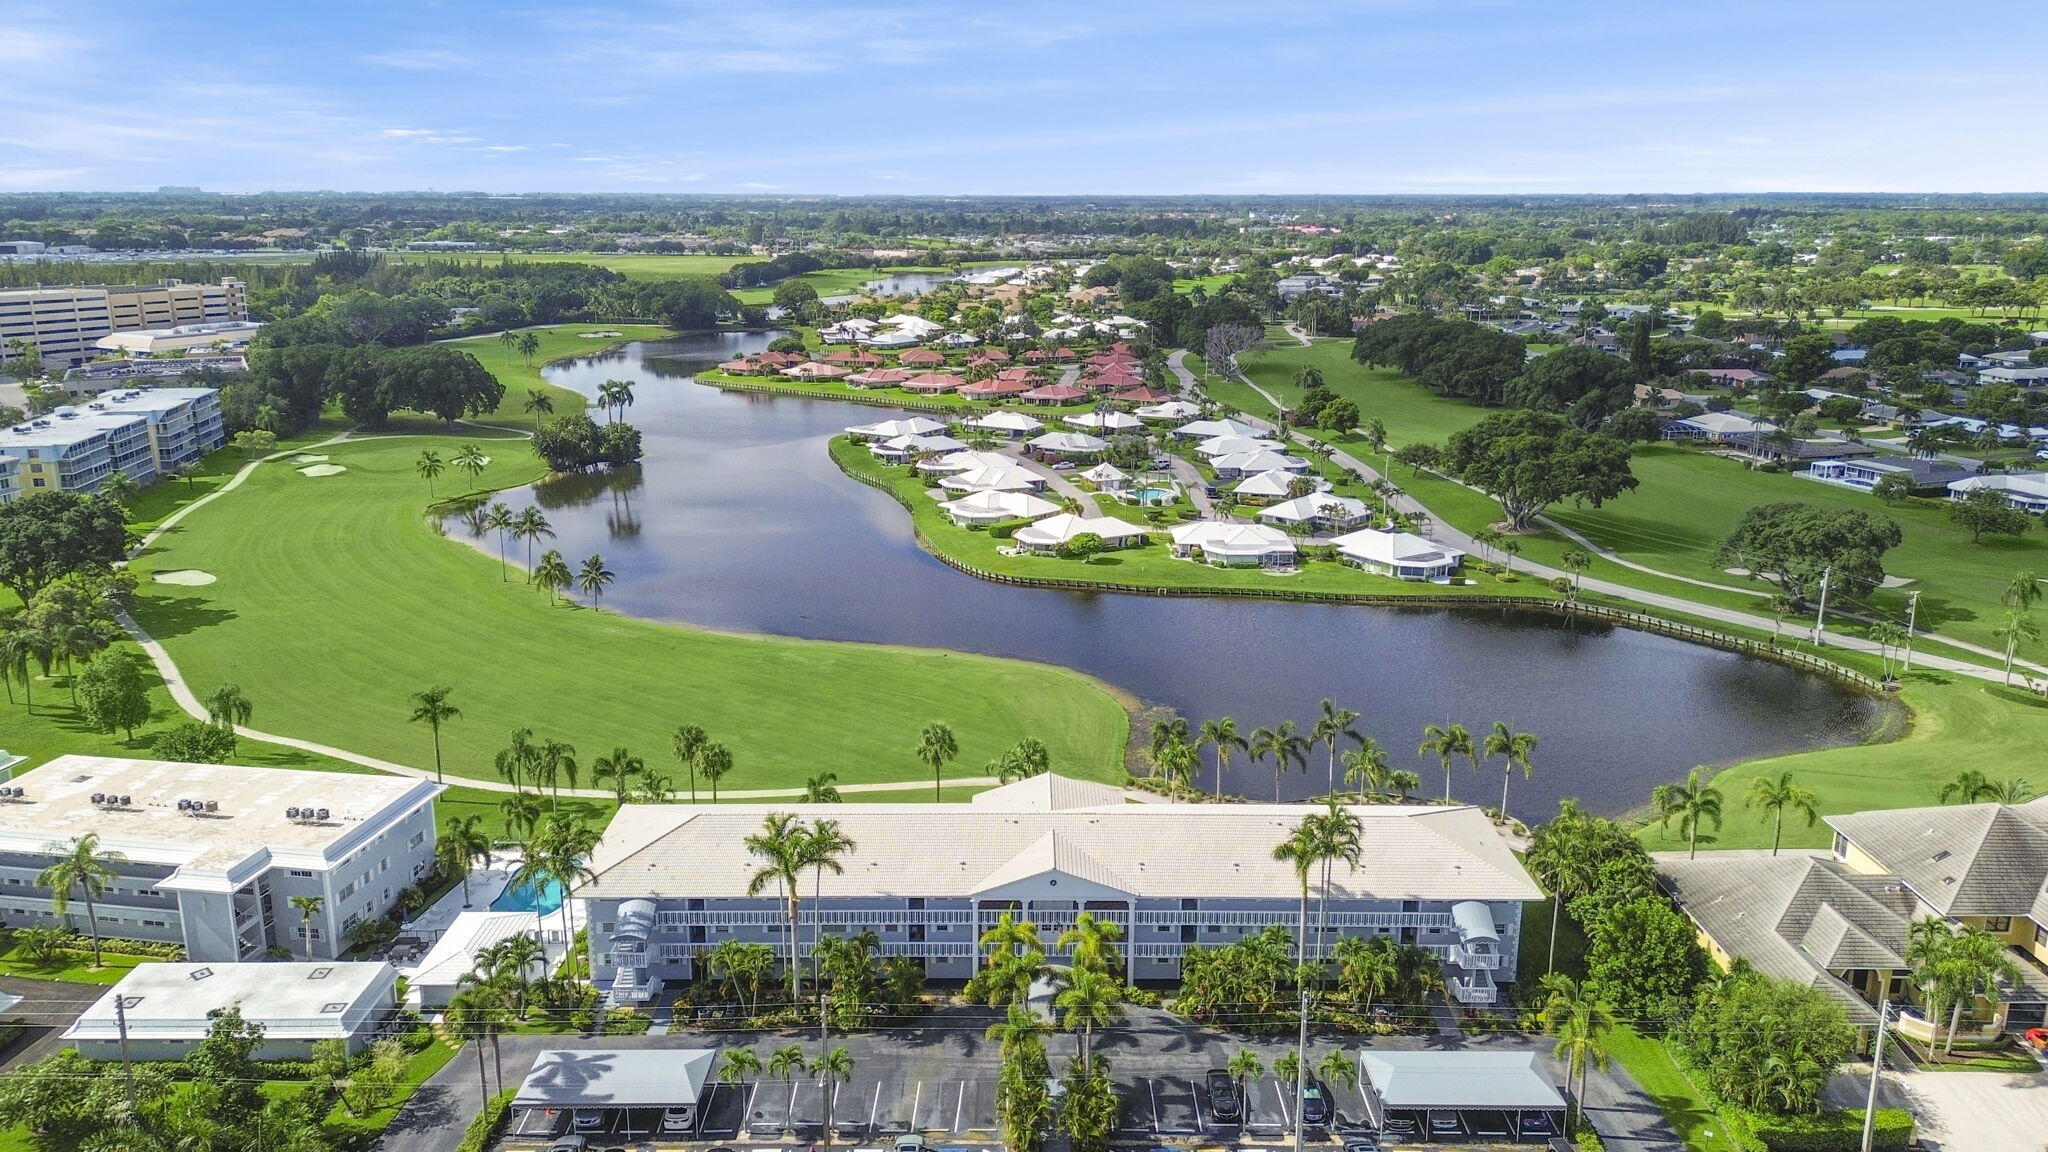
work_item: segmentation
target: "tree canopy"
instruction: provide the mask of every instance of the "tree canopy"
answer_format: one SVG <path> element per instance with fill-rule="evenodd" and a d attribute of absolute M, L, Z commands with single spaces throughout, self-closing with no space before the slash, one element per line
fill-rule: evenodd
<path fill-rule="evenodd" d="M 1832 569 L 1831 588 L 1864 596 L 1883 583 L 1883 555 L 1902 541 L 1899 524 L 1886 517 L 1855 509 L 1827 507 L 1797 502 L 1779 502 L 1752 507 L 1718 545 L 1713 562 L 1726 566 L 1740 566 L 1775 583 L 1800 604 L 1817 593 L 1823 573 Z"/>
<path fill-rule="evenodd" d="M 1634 387 L 1640 371 L 1631 363 L 1592 348 L 1572 346 L 1563 348 L 1530 362 L 1517 377 L 1506 384 L 1504 398 L 1512 406 L 1562 414 L 1578 428 L 1589 431 L 1600 427 L 1604 420 L 1632 404 Z"/>
<path fill-rule="evenodd" d="M 49 583 L 73 572 L 105 572 L 125 556 L 128 539 L 125 508 L 107 496 L 71 491 L 34 491 L 0 507 L 0 583 L 26 602 Z"/>
<path fill-rule="evenodd" d="M 1563 417 L 1549 413 L 1519 410 L 1494 414 L 1450 437 L 1442 464 L 1450 474 L 1488 493 L 1498 501 L 1512 530 L 1524 530 L 1548 505 L 1565 500 L 1597 506 L 1639 486 L 1629 467 L 1630 448 L 1612 437 L 1578 429 Z"/>

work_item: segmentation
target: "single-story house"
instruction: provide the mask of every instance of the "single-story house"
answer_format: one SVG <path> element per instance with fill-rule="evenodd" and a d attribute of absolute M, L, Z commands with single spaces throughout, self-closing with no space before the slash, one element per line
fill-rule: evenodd
<path fill-rule="evenodd" d="M 1071 385 L 1058 383 L 1039 387 L 1018 395 L 1017 399 L 1026 403 L 1049 405 L 1070 404 L 1086 398 L 1089 394 L 1084 389 Z"/>
<path fill-rule="evenodd" d="M 894 329 L 879 329 L 859 337 L 859 343 L 872 348 L 883 349 L 913 348 L 921 342 L 920 338 L 912 333 Z"/>
<path fill-rule="evenodd" d="M 1132 430 L 1142 427 L 1142 421 L 1136 417 L 1122 412 L 1091 412 L 1067 416 L 1063 422 L 1068 425 L 1093 431 L 1112 432 Z"/>
<path fill-rule="evenodd" d="M 1173 399 L 1172 394 L 1149 386 L 1142 386 L 1115 392 L 1110 399 L 1119 402 L 1141 404 L 1161 402 Z"/>
<path fill-rule="evenodd" d="M 888 420 L 872 424 L 846 427 L 844 431 L 853 438 L 865 440 L 885 440 L 908 435 L 928 435 L 944 432 L 947 426 L 940 421 L 920 416 Z"/>
<path fill-rule="evenodd" d="M 818 328 L 818 336 L 823 343 L 832 344 L 853 343 L 874 332 L 878 327 L 877 321 L 862 318 L 851 318 Z"/>
<path fill-rule="evenodd" d="M 1951 499 L 1964 500 L 1972 491 L 1987 490 L 1999 492 L 2011 506 L 2025 512 L 2036 514 L 2048 512 L 2048 475 L 2029 473 L 2014 474 L 1991 474 L 1972 476 L 1952 482 L 1946 486 Z"/>
<path fill-rule="evenodd" d="M 1114 491 L 1122 488 L 1128 483 L 1129 475 L 1106 461 L 1079 473 L 1079 478 L 1095 483 L 1099 488 L 1109 491 Z"/>
<path fill-rule="evenodd" d="M 910 314 L 897 314 L 885 318 L 880 322 L 885 326 L 914 335 L 921 339 L 928 339 L 939 335 L 945 331 L 944 325 Z"/>
<path fill-rule="evenodd" d="M 1258 451 L 1284 451 L 1284 445 L 1279 441 L 1261 438 L 1234 436 L 1219 436 L 1203 440 L 1194 448 L 1198 454 L 1208 458 Z"/>
<path fill-rule="evenodd" d="M 1231 490 L 1235 497 L 1242 502 L 1257 504 L 1267 504 L 1288 498 L 1295 482 L 1302 478 L 1291 472 L 1279 469 L 1274 469 L 1248 476 L 1237 483 Z"/>
<path fill-rule="evenodd" d="M 63 1038 L 90 1060 L 117 1060 L 123 1057 L 121 1039 L 125 1029 L 128 1058 L 146 1061 L 180 1060 L 209 1035 L 214 1011 L 237 1007 L 246 1020 L 265 1026 L 265 1036 L 255 1055 L 258 1060 L 309 1059 L 315 1043 L 340 1039 L 350 1051 L 358 1051 L 378 1035 L 399 1010 L 396 969 L 383 962 L 314 962 L 178 963 L 170 962 L 139 964 L 64 1031 Z"/>
<path fill-rule="evenodd" d="M 1667 440 L 1700 439 L 1718 443 L 1728 441 L 1731 437 L 1768 435 L 1778 430 L 1778 426 L 1766 420 L 1735 411 L 1723 412 L 1706 412 L 1696 416 L 1663 420 L 1662 438 Z"/>
<path fill-rule="evenodd" d="M 1978 380 L 1983 383 L 2005 383 L 2024 388 L 2038 387 L 2048 383 L 2048 365 L 2041 366 L 1985 368 L 1978 373 Z"/>
<path fill-rule="evenodd" d="M 904 352 L 899 358 L 899 363 L 905 367 L 937 367 L 945 364 L 945 357 L 943 353 L 926 349 L 914 349 Z"/>
<path fill-rule="evenodd" d="M 1880 480 L 1889 475 L 1905 475 L 1914 492 L 1944 490 L 1949 484 L 1972 475 L 1968 469 L 1943 461 L 1893 455 L 1860 459 L 1833 457 L 1816 460 L 1796 475 L 1813 480 L 1866 491 L 1872 490 Z"/>
<path fill-rule="evenodd" d="M 1060 512 L 1059 505 L 1027 492 L 991 489 L 975 492 L 939 505 L 956 524 L 961 526 L 988 525 L 1019 519 L 1039 519 Z"/>
<path fill-rule="evenodd" d="M 1305 459 L 1269 450 L 1256 450 L 1215 457 L 1210 462 L 1220 479 L 1254 475 L 1261 472 L 1276 470 L 1305 475 L 1311 464 Z"/>
<path fill-rule="evenodd" d="M 1082 534 L 1093 533 L 1102 539 L 1105 548 L 1115 549 L 1144 543 L 1149 532 L 1145 527 L 1110 517 L 1086 517 L 1070 513 L 1063 513 L 1039 521 L 1015 532 L 1014 539 L 1018 546 L 1029 552 L 1050 553 Z"/>
<path fill-rule="evenodd" d="M 1160 403 L 1136 408 L 1133 414 L 1145 420 L 1182 420 L 1199 412 L 1199 407 L 1189 402 L 1180 400 L 1169 400 Z"/>
<path fill-rule="evenodd" d="M 1236 420 L 1226 418 L 1211 420 L 1197 420 L 1174 429 L 1174 434 L 1184 439 L 1205 440 L 1226 436 L 1259 439 L 1265 434 L 1260 429 Z"/>
<path fill-rule="evenodd" d="M 1022 413 L 1006 411 L 997 411 L 963 421 L 965 426 L 988 434 L 1012 438 L 1041 432 L 1045 425 L 1040 421 Z"/>
<path fill-rule="evenodd" d="M 967 443 L 943 434 L 899 436 L 873 445 L 870 450 L 877 458 L 894 463 L 899 463 L 924 457 L 948 454 L 968 449 Z"/>
<path fill-rule="evenodd" d="M 1767 436 L 1732 436 L 1725 439 L 1724 443 L 1760 459 L 1788 464 L 1802 463 L 1822 459 L 1875 457 L 1877 450 L 1867 445 L 1836 440 L 1812 440 L 1780 439 Z"/>
<path fill-rule="evenodd" d="M 991 378 L 967 384 L 958 391 L 962 397 L 979 400 L 993 400 L 1022 395 L 1032 389 L 1033 385 L 1028 381 L 997 378 Z"/>
<path fill-rule="evenodd" d="M 1097 456 L 1107 448 L 1107 442 L 1100 437 L 1078 432 L 1049 432 L 1027 441 L 1027 447 L 1035 454 L 1045 457 Z"/>
<path fill-rule="evenodd" d="M 1715 368 L 1704 370 L 1701 374 L 1718 384 L 1731 387 L 1760 385 L 1769 379 L 1768 374 L 1753 369 L 1737 367 L 1738 368 Z"/>
<path fill-rule="evenodd" d="M 1331 540 L 1343 559 L 1364 570 L 1405 580 L 1445 580 L 1456 573 L 1465 556 L 1465 552 L 1408 532 L 1374 529 L 1362 529 Z"/>
<path fill-rule="evenodd" d="M 1292 538 L 1271 526 L 1230 521 L 1197 521 L 1176 526 L 1171 529 L 1173 555 L 1180 558 L 1198 558 L 1211 565 L 1229 567 L 1293 567 L 1298 551 Z"/>
<path fill-rule="evenodd" d="M 843 380 L 848 387 L 859 388 L 888 387 L 898 386 L 917 374 L 913 370 L 898 368 L 877 368 L 854 373 Z"/>
<path fill-rule="evenodd" d="M 1005 468 L 1018 466 L 1016 460 L 1000 453 L 974 450 L 970 449 L 919 461 L 915 468 L 918 472 L 937 475 L 958 473 L 980 468 Z"/>
<path fill-rule="evenodd" d="M 1345 531 L 1359 527 L 1370 520 L 1371 512 L 1363 501 L 1326 492 L 1318 492 L 1264 507 L 1256 514 L 1259 520 L 1286 526 L 1300 526 L 1316 532 Z"/>
<path fill-rule="evenodd" d="M 966 493 L 985 491 L 1015 491 L 1038 492 L 1046 485 L 1044 479 L 1035 473 L 1013 464 L 1003 466 L 975 468 L 945 476 L 940 482 L 940 486 L 947 491 Z"/>
<path fill-rule="evenodd" d="M 913 377 L 903 382 L 900 387 L 907 391 L 918 393 L 934 394 L 957 391 L 967 384 L 963 378 L 946 373 L 926 372 Z"/>

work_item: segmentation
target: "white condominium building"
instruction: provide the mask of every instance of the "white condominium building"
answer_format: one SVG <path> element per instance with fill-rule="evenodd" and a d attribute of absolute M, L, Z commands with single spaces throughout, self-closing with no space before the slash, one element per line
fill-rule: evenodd
<path fill-rule="evenodd" d="M 820 878 L 823 933 L 876 932 L 884 956 L 911 956 L 935 979 L 966 979 L 979 963 L 978 937 L 1005 911 L 1032 922 L 1057 963 L 1056 938 L 1084 909 L 1123 928 L 1123 953 L 1133 980 L 1175 980 L 1187 948 L 1227 944 L 1275 924 L 1296 929 L 1299 885 L 1292 867 L 1271 854 L 1312 809 L 1299 805 L 1175 803 L 1049 774 L 981 793 L 971 804 L 806 804 L 630 805 L 620 808 L 591 863 L 596 878 L 573 893 L 584 902 L 595 980 L 617 1002 L 645 999 L 667 982 L 693 979 L 705 952 L 732 938 L 787 947 L 785 912 L 777 891 L 747 896 L 747 880 L 762 864 L 743 845 L 771 812 L 834 820 L 858 846 Z M 1326 934 L 1310 944 L 1323 955 L 1343 936 L 1378 935 L 1424 946 L 1442 958 L 1451 994 L 1463 1004 L 1493 1003 L 1497 984 L 1514 981 L 1522 903 L 1542 896 L 1485 813 L 1470 806 L 1358 806 L 1351 809 L 1363 825 L 1363 854 L 1357 869 L 1335 868 Z M 813 904 L 810 876 L 802 898 Z"/>
<path fill-rule="evenodd" d="M 171 387 L 109 391 L 82 405 L 63 406 L 0 431 L 0 454 L 18 463 L 12 494 L 49 490 L 93 491 L 116 470 L 145 485 L 196 461 L 225 442 L 226 436 L 217 391 L 209 388 Z M 5 485 L 0 485 L 0 499 L 11 498 Z"/>
<path fill-rule="evenodd" d="M 277 948 L 304 957 L 309 926 L 313 957 L 332 959 L 344 947 L 343 936 L 356 921 L 386 914 L 401 891 L 431 871 L 435 841 L 434 798 L 442 788 L 430 781 L 401 777 L 130 760 L 68 754 L 10 779 L 0 793 L 0 924 L 15 928 L 81 923 L 84 903 L 74 891 L 65 917 L 53 915 L 49 890 L 38 888 L 36 876 L 81 836 L 97 833 L 100 852 L 117 855 L 113 885 L 93 903 L 102 936 L 182 943 L 194 962 L 256 960 Z M 290 902 L 292 896 L 320 896 L 323 905 L 308 927 Z"/>

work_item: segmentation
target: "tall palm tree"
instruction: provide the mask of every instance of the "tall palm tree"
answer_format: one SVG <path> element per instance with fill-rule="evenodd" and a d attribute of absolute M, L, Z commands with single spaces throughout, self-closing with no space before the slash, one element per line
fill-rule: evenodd
<path fill-rule="evenodd" d="M 1226 1063 L 1226 1070 L 1236 1084 L 1240 1101 L 1244 1100 L 1244 1086 L 1246 1081 L 1255 1079 L 1264 1074 L 1265 1067 L 1256 1051 L 1248 1048 L 1242 1048 Z"/>
<path fill-rule="evenodd" d="M 585 559 L 576 577 L 577 585 L 590 596 L 593 609 L 598 606 L 603 590 L 616 579 L 616 575 L 606 567 L 600 554 L 594 553 Z"/>
<path fill-rule="evenodd" d="M 819 1077 L 824 1099 L 823 1139 L 826 1152 L 830 1152 L 833 1136 L 833 1110 L 840 1085 L 850 1080 L 854 1067 L 854 1062 L 847 1048 L 840 1046 L 823 1053 L 811 1065 L 812 1072 Z"/>
<path fill-rule="evenodd" d="M 572 889 L 595 879 L 595 874 L 587 865 L 599 842 L 599 831 L 583 823 L 550 818 L 528 846 L 528 854 L 539 856 L 537 876 L 557 885 L 561 894 L 559 910 L 563 923 L 563 940 L 570 940 L 570 911 Z"/>
<path fill-rule="evenodd" d="M 750 854 L 763 861 L 749 879 L 746 892 L 749 897 L 758 896 L 772 884 L 777 886 L 785 907 L 789 944 L 786 971 L 788 1001 L 793 1005 L 797 999 L 798 955 L 797 951 L 801 898 L 798 880 L 802 870 L 810 864 L 805 854 L 810 831 L 794 813 L 768 813 L 761 832 L 747 836 L 743 841 Z"/>
<path fill-rule="evenodd" d="M 1779 854 L 1784 815 L 1787 808 L 1804 815 L 1806 826 L 1810 828 L 1817 822 L 1819 797 L 1814 791 L 1795 785 L 1791 771 L 1783 771 L 1774 779 L 1766 777 L 1753 781 L 1745 800 L 1745 806 L 1771 812 L 1774 818 L 1772 856 Z"/>
<path fill-rule="evenodd" d="M 709 743 L 700 751 L 697 762 L 697 770 L 711 787 L 712 803 L 717 803 L 719 782 L 733 767 L 733 754 L 724 743 Z"/>
<path fill-rule="evenodd" d="M 935 721 L 924 726 L 914 751 L 916 758 L 932 770 L 934 777 L 934 801 L 941 800 L 942 772 L 944 764 L 959 755 L 959 745 L 950 727 L 945 722 Z"/>
<path fill-rule="evenodd" d="M 324 897 L 316 895 L 292 895 L 288 901 L 289 905 L 300 914 L 302 936 L 305 942 L 305 957 L 309 962 L 313 959 L 312 942 L 312 921 L 321 912 L 325 902 Z"/>
<path fill-rule="evenodd" d="M 1299 885 L 1298 925 L 1296 939 L 1296 963 L 1298 969 L 1307 965 L 1308 915 L 1311 876 L 1319 863 L 1321 845 L 1315 814 L 1310 813 L 1272 851 L 1272 858 L 1290 864 L 1296 872 Z"/>
<path fill-rule="evenodd" d="M 1979 803 L 1995 801 L 2000 793 L 2000 788 L 1978 769 L 1964 769 L 1942 786 L 1938 793 L 1939 803 L 1946 804 L 1954 802 L 1967 803 Z"/>
<path fill-rule="evenodd" d="M 1200 768 L 1200 755 L 1193 744 L 1176 741 L 1167 744 L 1156 752 L 1153 759 L 1155 773 L 1163 777 L 1177 789 L 1184 788 L 1192 789 Z"/>
<path fill-rule="evenodd" d="M 1079 1055 L 1085 1067 L 1091 1061 L 1092 1035 L 1096 1028 L 1109 1026 L 1123 1019 L 1122 998 L 1124 985 L 1097 969 L 1076 967 L 1070 974 L 1065 987 L 1055 996 L 1054 1007 L 1061 1012 L 1061 1026 L 1077 1033 Z"/>
<path fill-rule="evenodd" d="M 813 984 L 823 987 L 817 967 L 822 935 L 822 875 L 828 870 L 837 876 L 844 873 L 843 857 L 859 848 L 855 840 L 845 834 L 838 820 L 821 819 L 813 822 L 798 847 L 801 865 L 811 869 L 813 874 L 812 934 Z"/>
<path fill-rule="evenodd" d="M 500 501 L 491 503 L 487 511 L 484 522 L 485 530 L 497 533 L 501 564 L 501 582 L 508 580 L 508 566 L 506 556 L 506 547 L 510 533 L 517 523 L 508 505 Z"/>
<path fill-rule="evenodd" d="M 559 806 L 559 783 L 565 779 L 573 793 L 578 784 L 580 769 L 574 746 L 563 741 L 548 739 L 541 743 L 534 753 L 534 759 L 552 791 L 550 809 Z"/>
<path fill-rule="evenodd" d="M 643 758 L 633 755 L 624 746 L 615 746 L 610 754 L 598 757 L 592 761 L 593 780 L 611 780 L 617 802 L 624 804 L 631 787 L 632 778 L 646 773 L 646 766 Z"/>
<path fill-rule="evenodd" d="M 478 813 L 453 817 L 436 839 L 436 859 L 439 870 L 457 875 L 461 882 L 465 909 L 471 906 L 468 878 L 475 863 L 488 863 L 494 846 L 490 837 L 483 827 L 483 818 Z"/>
<path fill-rule="evenodd" d="M 545 784 L 545 773 L 537 771 L 537 750 L 533 742 L 533 732 L 529 727 L 519 727 L 512 732 L 507 746 L 494 755 L 493 764 L 499 776 L 516 789 L 526 786 L 531 776 L 534 783 Z"/>
<path fill-rule="evenodd" d="M 555 603 L 559 595 L 573 584 L 575 578 L 574 574 L 558 551 L 549 550 L 544 553 L 534 572 L 534 582 L 549 591 L 551 604 Z"/>
<path fill-rule="evenodd" d="M 510 993 L 502 986 L 490 983 L 471 983 L 460 988 L 450 1000 L 445 1015 L 446 1025 L 460 1044 L 473 1039 L 477 1045 L 480 1086 L 488 1098 L 483 1051 L 487 1041 L 492 1048 L 499 1089 L 503 1085 L 501 1061 L 498 1054 L 498 1037 L 513 1024 L 514 1010 Z"/>
<path fill-rule="evenodd" d="M 1158 753 L 1169 744 L 1175 742 L 1189 742 L 1191 738 L 1188 722 L 1184 717 L 1176 715 L 1169 718 L 1155 720 L 1151 726 L 1148 750 L 1156 760 Z"/>
<path fill-rule="evenodd" d="M 552 539 L 555 535 L 550 523 L 537 507 L 530 505 L 524 508 L 514 517 L 510 530 L 513 539 L 524 541 L 526 546 L 526 563 L 529 584 L 533 579 L 533 545 L 536 540 Z"/>
<path fill-rule="evenodd" d="M 1975 925 L 1964 925 L 1955 935 L 1946 950 L 1944 964 L 1960 993 L 1955 999 L 1944 1047 L 1945 1054 L 1952 1051 L 1965 1003 L 1980 997 L 1996 997 L 1999 984 L 2018 984 L 2021 979 L 2021 970 L 2013 959 L 2011 951 L 2000 938 Z"/>
<path fill-rule="evenodd" d="M 1554 972 L 1560 907 L 1566 899 L 1581 894 L 1597 882 L 1599 870 L 1597 857 L 1590 842 L 1589 821 L 1576 800 L 1568 798 L 1560 802 L 1559 815 L 1535 830 L 1526 864 L 1551 896 L 1553 907 L 1545 974 Z"/>
<path fill-rule="evenodd" d="M 1077 914 L 1074 925 L 1061 933 L 1056 939 L 1055 947 L 1063 952 L 1071 949 L 1073 966 L 1115 975 L 1122 967 L 1114 943 L 1123 938 L 1123 930 L 1116 921 L 1100 919 L 1091 911 L 1083 910 Z"/>
<path fill-rule="evenodd" d="M 1327 751 L 1327 792 L 1334 793 L 1336 789 L 1337 744 L 1340 738 L 1349 737 L 1355 740 L 1362 738 L 1351 726 L 1358 720 L 1360 714 L 1354 710 L 1337 708 L 1331 699 L 1325 698 L 1320 701 L 1320 714 L 1311 730 L 1310 741 L 1324 743 Z"/>
<path fill-rule="evenodd" d="M 1451 765 L 1455 757 L 1462 754 L 1470 755 L 1474 747 L 1469 733 L 1461 724 L 1440 725 L 1426 725 L 1423 731 L 1424 739 L 1418 748 L 1418 755 L 1434 755 L 1439 759 L 1444 776 L 1443 801 L 1451 801 Z"/>
<path fill-rule="evenodd" d="M 75 887 L 83 901 L 93 950 L 93 967 L 101 967 L 101 940 L 94 901 L 104 894 L 118 876 L 113 865 L 124 862 L 125 857 L 117 852 L 100 850 L 98 833 L 86 833 L 67 842 L 53 842 L 45 846 L 45 852 L 58 858 L 37 874 L 36 887 L 49 889 L 51 910 L 55 916 L 67 917 L 70 898 Z"/>
<path fill-rule="evenodd" d="M 1276 803 L 1280 801 L 1281 779 L 1288 767 L 1298 762 L 1305 771 L 1309 741 L 1298 732 L 1295 721 L 1284 720 L 1274 727 L 1256 729 L 1252 735 L 1249 757 L 1254 763 L 1268 756 L 1272 757 L 1275 767 L 1275 783 L 1274 798 Z"/>
<path fill-rule="evenodd" d="M 414 708 L 409 717 L 409 722 L 423 722 L 429 726 L 432 733 L 437 782 L 444 782 L 440 734 L 443 724 L 461 717 L 460 709 L 448 702 L 453 690 L 447 686 L 435 686 L 411 695 Z"/>
<path fill-rule="evenodd" d="M 718 1075 L 720 1080 L 727 1083 L 745 1083 L 749 1077 L 761 1075 L 762 1066 L 759 1056 L 750 1048 L 728 1048 L 723 1053 Z"/>
<path fill-rule="evenodd" d="M 1526 779 L 1533 777 L 1533 766 L 1530 758 L 1538 742 L 1538 737 L 1531 733 L 1512 731 L 1505 722 L 1496 720 L 1484 741 L 1483 753 L 1487 757 L 1499 756 L 1503 758 L 1503 786 L 1500 812 L 1503 819 L 1509 818 L 1508 803 L 1509 784 L 1514 770 L 1518 767 L 1522 770 Z"/>
<path fill-rule="evenodd" d="M 1590 983 L 1580 984 L 1563 975 L 1554 973 L 1543 982 L 1550 995 L 1541 1013 L 1546 1032 L 1556 1038 L 1553 1056 L 1565 1064 L 1572 1107 L 1582 1117 L 1584 1085 L 1588 1067 L 1606 1069 L 1610 1059 L 1605 1040 L 1615 1023 L 1612 1010 L 1602 997 L 1597 985 Z M 1576 1129 L 1575 1119 L 1568 1113 L 1567 1133 Z"/>
<path fill-rule="evenodd" d="M 230 729 L 246 726 L 253 716 L 253 703 L 243 694 L 238 685 L 228 684 L 215 690 L 204 701 L 210 721 L 219 726 Z"/>
<path fill-rule="evenodd" d="M 445 468 L 445 464 L 438 452 L 428 449 L 421 452 L 415 464 L 415 472 L 428 482 L 431 501 L 434 496 L 434 481 L 441 475 Z"/>
<path fill-rule="evenodd" d="M 807 1063 L 801 1046 L 792 1044 L 784 1046 L 772 1053 L 767 1063 L 768 1074 L 786 1081 L 792 1080 L 807 1068 Z"/>
<path fill-rule="evenodd" d="M 489 457 L 474 443 L 463 444 L 451 461 L 454 466 L 469 474 L 473 484 L 489 464 Z"/>
<path fill-rule="evenodd" d="M 539 798 L 523 790 L 514 793 L 500 801 L 500 808 L 505 828 L 519 841 L 530 840 L 545 813 Z"/>
<path fill-rule="evenodd" d="M 1200 728 L 1197 745 L 1206 744 L 1214 748 L 1215 772 L 1215 796 L 1220 799 L 1223 793 L 1223 778 L 1231 758 L 1232 750 L 1245 751 L 1249 750 L 1249 743 L 1239 732 L 1234 718 L 1224 717 L 1217 719 L 1204 721 Z"/>
<path fill-rule="evenodd" d="M 555 409 L 551 398 L 543 391 L 529 389 L 522 405 L 522 411 L 535 417 L 535 434 L 541 431 L 541 416 L 552 415 Z"/>
<path fill-rule="evenodd" d="M 691 724 L 677 727 L 672 735 L 672 750 L 678 762 L 685 766 L 688 776 L 691 803 L 697 802 L 697 771 L 699 756 L 709 742 L 708 735 L 701 726 Z"/>
<path fill-rule="evenodd" d="M 1334 878 L 1334 866 L 1341 861 L 1354 873 L 1362 860 L 1364 830 L 1362 821 L 1348 808 L 1339 803 L 1333 795 L 1326 800 L 1326 808 L 1316 815 L 1316 855 L 1321 872 L 1318 918 L 1318 948 L 1328 935 L 1328 905 Z"/>
<path fill-rule="evenodd" d="M 1706 781 L 1702 769 L 1697 767 L 1689 771 L 1687 779 L 1683 784 L 1661 784 L 1652 789 L 1651 802 L 1661 827 L 1667 827 L 1674 816 L 1680 821 L 1680 830 L 1688 839 L 1689 859 L 1696 858 L 1697 835 L 1702 822 L 1710 822 L 1717 832 L 1722 826 L 1723 806 L 1721 792 Z"/>
<path fill-rule="evenodd" d="M 1343 754 L 1344 773 L 1343 778 L 1346 784 L 1352 786 L 1361 796 L 1381 794 L 1387 785 L 1390 766 L 1388 754 L 1375 738 L 1360 737 L 1358 748 Z"/>

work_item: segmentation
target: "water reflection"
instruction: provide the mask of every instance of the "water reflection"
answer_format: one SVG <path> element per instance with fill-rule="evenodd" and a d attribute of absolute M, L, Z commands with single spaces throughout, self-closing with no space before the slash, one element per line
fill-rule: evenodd
<path fill-rule="evenodd" d="M 601 551 L 619 578 L 606 600 L 622 612 L 722 629 L 982 652 L 1073 666 L 1191 719 L 1234 715 L 1244 731 L 1290 718 L 1307 730 L 1323 696 L 1362 713 L 1358 728 L 1384 743 L 1397 766 L 1421 769 L 1432 793 L 1442 787 L 1436 761 L 1415 754 L 1422 725 L 1460 722 L 1481 734 L 1496 718 L 1540 736 L 1534 781 L 1514 780 L 1515 811 L 1550 810 L 1560 796 L 1582 796 L 1593 810 L 1618 811 L 1637 805 L 1651 787 L 1696 765 L 1860 740 L 1876 716 L 1871 703 L 1826 681 L 1771 663 L 1634 631 L 1514 609 L 1439 610 L 1071 593 L 994 585 L 955 572 L 918 548 L 904 510 L 886 495 L 848 480 L 830 463 L 823 441 L 842 427 L 879 418 L 877 410 L 847 403 L 718 391 L 686 381 L 690 371 L 764 346 L 779 333 L 719 333 L 638 346 L 549 368 L 551 381 L 592 394 L 604 378 L 632 379 L 647 458 L 642 468 L 610 476 L 573 477 L 505 498 L 544 506 L 567 557 Z M 1255 796 L 1273 794 L 1272 766 L 1237 757 L 1227 776 L 1232 787 Z M 1285 796 L 1311 795 L 1324 785 L 1327 753 L 1319 746 L 1305 772 L 1289 771 L 1280 781 Z M 1454 770 L 1457 795 L 1497 804 L 1500 774 Z"/>

